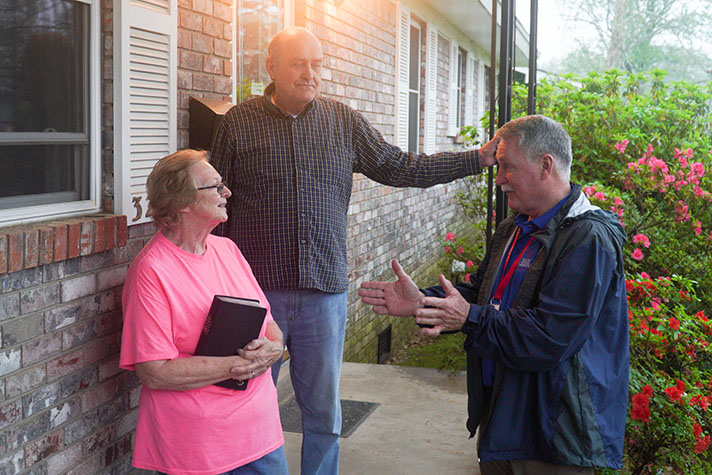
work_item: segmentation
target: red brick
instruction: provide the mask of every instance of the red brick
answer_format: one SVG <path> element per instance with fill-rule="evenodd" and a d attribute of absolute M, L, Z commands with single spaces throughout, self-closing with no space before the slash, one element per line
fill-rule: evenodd
<path fill-rule="evenodd" d="M 203 33 L 215 38 L 219 38 L 223 33 L 223 22 L 212 18 L 203 18 L 203 27 L 202 29 Z"/>
<path fill-rule="evenodd" d="M 203 53 L 212 54 L 214 50 L 213 47 L 213 38 L 205 35 L 195 31 L 192 35 L 192 50 L 198 52 Z"/>
<path fill-rule="evenodd" d="M 125 455 L 129 453 L 131 449 L 131 434 L 129 434 L 121 440 L 115 444 L 109 447 L 105 452 L 104 463 L 107 467 L 120 458 Z"/>
<path fill-rule="evenodd" d="M 54 237 L 53 229 L 50 227 L 44 227 L 39 229 L 39 264 L 43 265 L 51 263 L 53 259 Z"/>
<path fill-rule="evenodd" d="M 13 272 L 21 270 L 23 267 L 23 247 L 24 243 L 23 234 L 21 231 L 15 231 L 7 234 L 8 240 L 8 272 Z"/>
<path fill-rule="evenodd" d="M 192 35 L 190 31 L 180 29 L 178 32 L 178 39 L 177 44 L 178 48 L 191 50 L 192 46 Z"/>
<path fill-rule="evenodd" d="M 231 77 L 233 74 L 233 66 L 232 61 L 228 60 L 223 60 L 223 74 Z"/>
<path fill-rule="evenodd" d="M 232 22 L 232 14 L 233 10 L 230 6 L 218 3 L 214 3 L 213 8 L 213 16 L 222 20 L 226 22 Z"/>
<path fill-rule="evenodd" d="M 104 219 L 105 223 L 105 250 L 109 250 L 116 247 L 116 216 L 108 216 Z"/>
<path fill-rule="evenodd" d="M 91 387 L 81 395 L 82 405 L 82 409 L 85 413 L 97 407 L 110 400 L 114 397 L 116 390 L 116 380 L 112 379 L 102 384 L 96 385 Z"/>
<path fill-rule="evenodd" d="M 201 54 L 195 52 L 189 51 L 179 51 L 179 67 L 196 71 L 202 71 L 202 62 L 203 58 Z"/>
<path fill-rule="evenodd" d="M 193 9 L 198 12 L 204 13 L 208 15 L 213 15 L 213 4 L 212 0 L 193 0 Z"/>
<path fill-rule="evenodd" d="M 84 256 L 92 254 L 93 246 L 93 225 L 92 221 L 81 221 L 80 244 L 80 255 Z"/>
<path fill-rule="evenodd" d="M 81 223 L 82 222 L 72 222 L 67 225 L 67 258 L 74 258 L 80 255 Z"/>
<path fill-rule="evenodd" d="M 50 455 L 57 452 L 62 448 L 63 442 L 63 430 L 60 430 L 53 433 L 49 434 L 34 442 L 28 444 L 25 448 L 25 461 L 27 466 L 31 466 L 37 462 L 46 458 Z"/>
<path fill-rule="evenodd" d="M 7 273 L 8 263 L 8 246 L 7 248 L 8 241 L 7 236 L 3 233 L 0 237 L 0 273 Z"/>
<path fill-rule="evenodd" d="M 47 365 L 47 378 L 49 382 L 79 370 L 84 366 L 84 350 L 80 349 L 63 355 L 48 362 Z"/>
<path fill-rule="evenodd" d="M 214 46 L 215 54 L 223 58 L 232 58 L 232 43 L 227 40 L 215 39 Z"/>
<path fill-rule="evenodd" d="M 222 74 L 222 60 L 219 58 L 213 56 L 205 57 L 204 64 L 204 72 L 208 73 L 217 74 Z"/>
<path fill-rule="evenodd" d="M 30 268 L 37 267 L 39 260 L 39 229 L 29 229 L 24 234 L 24 251 L 25 255 L 24 262 L 24 268 Z"/>
<path fill-rule="evenodd" d="M 122 247 L 126 245 L 128 235 L 127 220 L 126 216 L 121 215 L 117 219 L 117 227 L 116 231 L 117 241 L 116 243 L 117 247 Z"/>
<path fill-rule="evenodd" d="M 62 261 L 67 258 L 68 244 L 68 232 L 66 224 L 59 224 L 54 226 L 54 262 Z"/>
<path fill-rule="evenodd" d="M 106 250 L 106 220 L 103 218 L 93 221 L 94 233 L 93 252 L 97 253 Z"/>
<path fill-rule="evenodd" d="M 15 424 L 21 420 L 23 415 L 22 406 L 22 399 L 17 399 L 14 401 L 0 406 L 0 429 L 7 427 L 11 425 Z"/>
<path fill-rule="evenodd" d="M 202 25 L 201 16 L 193 12 L 185 12 L 179 11 L 179 23 L 180 27 L 184 28 L 189 30 L 200 31 Z"/>
<path fill-rule="evenodd" d="M 223 39 L 230 40 L 232 40 L 233 36 L 233 32 L 232 25 L 230 24 L 225 24 L 223 27 Z"/>

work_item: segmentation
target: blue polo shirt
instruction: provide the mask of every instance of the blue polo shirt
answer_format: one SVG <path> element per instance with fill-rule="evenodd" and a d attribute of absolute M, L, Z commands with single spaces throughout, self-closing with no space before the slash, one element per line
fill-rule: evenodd
<path fill-rule="evenodd" d="M 515 262 L 521 253 L 521 259 L 517 262 L 517 266 L 510 281 L 504 289 L 500 301 L 500 310 L 509 309 L 514 300 L 521 284 L 533 260 L 541 248 L 541 242 L 535 238 L 530 240 L 532 233 L 545 228 L 550 219 L 558 212 L 570 196 L 571 192 L 542 216 L 530 220 L 527 215 L 520 214 L 515 217 L 515 223 L 519 230 L 516 241 L 510 243 L 505 251 L 499 270 L 492 287 L 491 300 L 501 279 Z M 486 358 L 482 358 L 481 363 L 483 384 L 487 387 L 493 387 L 496 368 L 496 362 Z M 509 255 L 509 260 L 505 257 Z"/>

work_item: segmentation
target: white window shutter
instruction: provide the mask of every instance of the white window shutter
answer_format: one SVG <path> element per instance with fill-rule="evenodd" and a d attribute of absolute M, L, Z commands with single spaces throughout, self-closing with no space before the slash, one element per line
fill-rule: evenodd
<path fill-rule="evenodd" d="M 457 75 L 458 49 L 458 45 L 453 39 L 451 43 L 450 64 L 450 71 L 449 78 L 450 86 L 448 120 L 448 135 L 455 136 L 459 133 L 457 126 L 457 120 L 458 106 L 457 102 L 458 96 Z"/>
<path fill-rule="evenodd" d="M 115 176 L 114 207 L 115 213 L 127 215 L 129 225 L 142 223 L 151 220 L 147 216 L 146 180 L 157 160 L 176 151 L 177 125 L 176 121 L 177 93 L 176 85 L 177 67 L 177 0 L 136 0 L 130 1 L 114 0 L 114 172 Z"/>
<path fill-rule="evenodd" d="M 489 105 L 485 103 L 486 81 L 490 80 L 486 75 L 485 64 L 483 60 L 478 60 L 477 63 L 478 72 L 477 77 L 477 91 L 476 95 L 477 111 L 477 119 L 481 118 L 484 114 Z M 480 127 L 479 130 L 480 140 L 484 140 L 487 136 L 484 128 Z"/>
<path fill-rule="evenodd" d="M 409 94 L 410 24 L 410 10 L 401 1 L 398 5 L 398 30 L 397 34 L 396 69 L 396 113 L 395 144 L 403 150 L 408 150 L 408 116 Z"/>
<path fill-rule="evenodd" d="M 471 52 L 468 52 L 467 57 L 466 81 L 465 109 L 465 125 L 468 126 L 476 125 L 475 122 L 478 118 L 475 112 L 475 93 L 476 89 L 475 76 L 476 78 L 475 72 L 476 62 L 474 56 Z"/>
<path fill-rule="evenodd" d="M 425 148 L 425 153 L 431 154 L 436 152 L 436 139 L 437 135 L 436 131 L 437 125 L 436 115 L 437 103 L 437 60 L 438 56 L 437 41 L 438 36 L 437 29 L 434 25 L 428 23 L 427 41 L 425 99 L 425 109 L 424 132 L 425 138 L 424 142 Z"/>

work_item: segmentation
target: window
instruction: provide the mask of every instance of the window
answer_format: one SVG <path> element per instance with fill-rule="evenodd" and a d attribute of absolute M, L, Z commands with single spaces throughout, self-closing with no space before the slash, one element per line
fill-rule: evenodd
<path fill-rule="evenodd" d="M 240 81 L 237 90 L 237 101 L 241 102 L 255 95 L 261 95 L 271 80 L 265 66 L 267 54 L 267 47 L 272 37 L 285 26 L 285 9 L 284 0 L 237 0 L 237 20 L 238 24 L 237 45 L 237 77 Z"/>
<path fill-rule="evenodd" d="M 410 44 L 409 53 L 410 57 L 409 66 L 408 93 L 409 91 L 408 110 L 408 151 L 418 153 L 420 125 L 419 115 L 420 109 L 420 69 L 421 47 L 421 31 L 420 24 L 412 21 L 410 27 Z"/>
<path fill-rule="evenodd" d="M 98 88 L 98 0 L 13 0 L 0 3 L 0 171 L 0 223 L 36 220 L 45 217 L 97 208 L 98 157 L 96 92 Z"/>
<path fill-rule="evenodd" d="M 460 48 L 457 49 L 457 75 L 456 79 L 457 83 L 456 87 L 457 89 L 457 97 L 456 102 L 457 106 L 456 119 L 456 124 L 458 131 L 461 129 L 464 124 L 464 115 L 465 111 L 464 107 L 465 95 L 465 87 L 466 81 L 464 77 L 466 70 L 466 53 Z"/>

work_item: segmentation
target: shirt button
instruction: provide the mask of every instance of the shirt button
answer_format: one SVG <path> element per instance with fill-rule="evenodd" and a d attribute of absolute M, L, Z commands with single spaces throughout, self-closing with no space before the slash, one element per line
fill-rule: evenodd
<path fill-rule="evenodd" d="M 305 190 L 305 188 L 304 187 L 300 187 L 299 190 L 299 191 L 304 192 Z"/>
<path fill-rule="evenodd" d="M 304 244 L 307 242 L 304 240 L 299 241 L 303 244 Z"/>
<path fill-rule="evenodd" d="M 304 217 L 302 218 L 306 217 L 306 214 L 305 213 L 301 213 L 301 217 Z"/>

